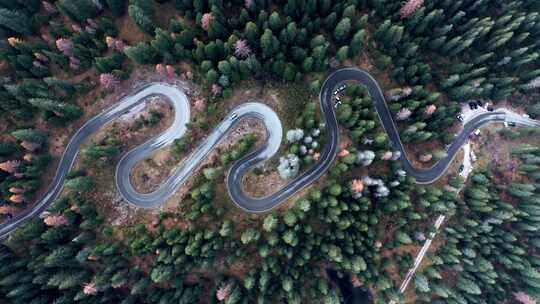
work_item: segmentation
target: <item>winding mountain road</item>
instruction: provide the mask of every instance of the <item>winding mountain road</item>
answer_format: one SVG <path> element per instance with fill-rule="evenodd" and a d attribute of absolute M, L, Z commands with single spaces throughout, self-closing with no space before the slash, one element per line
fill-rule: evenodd
<path fill-rule="evenodd" d="M 448 156 L 429 169 L 425 170 L 415 169 L 407 157 L 397 129 L 378 83 L 368 72 L 355 68 L 344 68 L 333 73 L 328 77 L 323 85 L 319 96 L 321 109 L 325 119 L 327 139 L 319 162 L 292 180 L 282 188 L 266 197 L 254 198 L 247 195 L 243 190 L 243 178 L 250 169 L 273 156 L 278 151 L 283 135 L 283 129 L 278 116 L 272 109 L 262 103 L 252 102 L 245 103 L 232 110 L 224 119 L 200 144 L 157 190 L 149 193 L 139 193 L 134 189 L 129 177 L 135 164 L 157 150 L 171 144 L 174 140 L 183 136 L 187 130 L 186 125 L 190 119 L 190 109 L 187 97 L 181 90 L 171 85 L 160 83 L 152 83 L 122 99 L 115 105 L 92 118 L 77 131 L 68 144 L 59 163 L 56 174 L 45 195 L 30 208 L 0 225 L 0 239 L 7 236 L 27 219 L 40 214 L 56 199 L 61 192 L 67 175 L 74 163 L 82 144 L 92 135 L 105 125 L 145 102 L 149 96 L 163 95 L 173 107 L 175 112 L 173 124 L 164 132 L 126 153 L 121 159 L 116 167 L 115 182 L 119 192 L 127 202 L 142 208 L 153 208 L 161 205 L 189 178 L 207 156 L 239 121 L 249 116 L 261 120 L 266 127 L 267 139 L 263 145 L 234 163 L 228 172 L 227 181 L 228 191 L 233 202 L 246 212 L 259 213 L 271 210 L 308 185 L 315 181 L 328 170 L 336 157 L 339 141 L 339 130 L 332 99 L 332 92 L 340 84 L 346 81 L 356 81 L 366 86 L 372 98 L 380 120 L 395 149 L 401 151 L 401 160 L 404 170 L 421 184 L 428 184 L 438 179 L 448 168 L 460 148 L 473 131 L 486 124 L 496 122 L 513 122 L 522 126 L 540 127 L 540 122 L 502 111 L 484 113 L 467 122 L 448 149 Z"/>

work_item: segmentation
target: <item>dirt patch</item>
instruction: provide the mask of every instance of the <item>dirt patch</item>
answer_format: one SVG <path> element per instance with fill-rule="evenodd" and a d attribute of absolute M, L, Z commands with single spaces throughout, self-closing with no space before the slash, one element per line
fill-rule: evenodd
<path fill-rule="evenodd" d="M 244 190 L 249 196 L 258 198 L 267 196 L 278 190 L 284 186 L 287 182 L 281 178 L 277 172 L 273 171 L 273 172 L 266 171 L 261 174 L 253 174 L 253 173 L 246 175 L 243 182 L 244 186 Z"/>
<path fill-rule="evenodd" d="M 130 16 L 126 13 L 122 18 L 116 18 L 116 26 L 119 30 L 119 34 L 118 37 L 125 41 L 130 45 L 134 45 L 142 41 L 149 41 L 151 38 L 151 36 L 143 32 L 134 22 Z"/>
<path fill-rule="evenodd" d="M 491 125 L 491 128 L 485 128 L 482 136 L 478 138 L 475 144 L 478 157 L 478 160 L 475 166 L 489 168 L 494 172 L 495 179 L 498 184 L 506 184 L 518 181 L 522 177 L 519 173 L 519 169 L 520 161 L 516 158 L 511 157 L 511 153 L 512 149 L 523 144 L 529 144 L 535 146 L 540 146 L 540 138 L 533 136 L 523 136 L 514 140 L 510 140 L 501 135 L 501 131 L 505 128 L 499 125 Z"/>
<path fill-rule="evenodd" d="M 156 13 L 154 17 L 154 21 L 157 26 L 168 30 L 171 19 L 178 18 L 178 15 L 176 14 L 177 10 L 175 6 L 175 1 L 167 1 L 163 3 L 155 2 L 155 9 Z"/>
<path fill-rule="evenodd" d="M 142 41 L 149 41 L 152 37 L 148 34 L 142 31 L 134 22 L 127 12 L 122 18 L 114 17 L 116 26 L 119 30 L 119 38 L 120 38 L 132 45 Z M 169 2 L 162 3 L 154 2 L 155 10 L 155 15 L 153 19 L 154 26 L 164 29 L 168 29 L 171 19 L 176 18 L 176 10 L 174 1 L 167 1 Z"/>
<path fill-rule="evenodd" d="M 432 158 L 430 161 L 421 161 L 421 157 L 426 154 L 431 154 L 440 148 L 444 145 L 439 141 L 435 139 L 430 139 L 429 141 L 420 143 L 408 144 L 404 144 L 405 149 L 407 156 L 414 168 L 421 169 L 428 169 L 435 165 L 438 162 Z"/>

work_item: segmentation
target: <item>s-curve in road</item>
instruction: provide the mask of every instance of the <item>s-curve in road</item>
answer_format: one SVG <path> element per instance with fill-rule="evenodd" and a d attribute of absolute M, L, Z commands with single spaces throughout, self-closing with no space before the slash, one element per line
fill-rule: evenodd
<path fill-rule="evenodd" d="M 85 140 L 105 125 L 143 103 L 148 97 L 157 95 L 164 96 L 173 107 L 175 112 L 174 122 L 166 131 L 126 153 L 119 162 L 116 168 L 115 182 L 119 192 L 126 201 L 138 207 L 149 208 L 160 206 L 186 181 L 219 143 L 242 118 L 251 117 L 261 120 L 266 127 L 267 137 L 263 145 L 234 163 L 228 172 L 227 181 L 228 190 L 232 200 L 237 206 L 247 212 L 258 213 L 271 210 L 317 179 L 328 170 L 336 156 L 339 142 L 339 129 L 332 102 L 332 92 L 337 86 L 346 81 L 354 81 L 365 85 L 373 99 L 375 108 L 382 124 L 396 149 L 400 151 L 403 168 L 420 183 L 430 183 L 436 180 L 445 172 L 460 148 L 472 132 L 481 126 L 491 122 L 513 122 L 520 125 L 539 127 L 540 123 L 533 120 L 515 117 L 500 111 L 485 113 L 468 122 L 449 148 L 448 156 L 426 171 L 415 169 L 407 158 L 396 127 L 379 85 L 367 71 L 354 68 L 345 68 L 332 73 L 323 84 L 319 97 L 321 110 L 326 124 L 327 139 L 319 162 L 288 182 L 284 187 L 265 197 L 254 198 L 244 194 L 242 181 L 245 175 L 251 168 L 275 155 L 281 143 L 283 132 L 281 123 L 276 113 L 264 104 L 253 102 L 244 103 L 232 110 L 223 120 L 173 172 L 169 178 L 161 184 L 157 190 L 149 193 L 139 193 L 134 189 L 129 177 L 131 171 L 136 163 L 148 156 L 154 151 L 171 144 L 174 140 L 183 136 L 190 118 L 190 109 L 187 97 L 179 88 L 164 83 L 152 83 L 123 98 L 115 105 L 94 117 L 82 126 L 73 136 L 60 160 L 55 177 L 45 195 L 29 209 L 0 225 L 0 238 L 5 237 L 26 220 L 43 212 L 58 196 L 62 190 L 66 176 L 73 165 L 81 146 Z"/>

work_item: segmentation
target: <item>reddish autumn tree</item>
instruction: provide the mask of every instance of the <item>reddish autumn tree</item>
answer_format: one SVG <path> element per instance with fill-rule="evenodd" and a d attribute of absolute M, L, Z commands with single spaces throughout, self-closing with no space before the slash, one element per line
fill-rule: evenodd
<path fill-rule="evenodd" d="M 108 35 L 105 39 L 105 41 L 107 45 L 107 47 L 111 49 L 114 48 L 115 40 L 113 37 L 109 36 Z"/>
<path fill-rule="evenodd" d="M 211 23 L 214 18 L 212 14 L 213 13 L 206 13 L 202 16 L 201 21 L 201 27 L 206 31 L 208 31 L 209 28 Z"/>
<path fill-rule="evenodd" d="M 42 62 L 47 63 L 49 61 L 48 56 L 47 58 L 44 54 L 37 52 L 35 52 L 34 55 L 35 58 Z"/>
<path fill-rule="evenodd" d="M 74 31 L 80 33 L 82 32 L 82 29 L 80 25 L 76 24 L 72 24 L 72 26 L 71 26 L 73 30 Z"/>
<path fill-rule="evenodd" d="M 364 184 L 363 184 L 362 180 L 356 179 L 354 179 L 351 184 L 351 190 L 355 193 L 360 193 L 362 192 L 364 188 Z"/>
<path fill-rule="evenodd" d="M 21 194 L 14 194 L 9 197 L 9 200 L 14 203 L 21 203 L 25 201 L 23 200 L 25 200 L 23 195 Z"/>
<path fill-rule="evenodd" d="M 235 55 L 238 57 L 247 57 L 251 54 L 251 50 L 246 40 L 239 39 L 235 44 Z"/>
<path fill-rule="evenodd" d="M 119 51 L 119 52 L 123 52 L 125 48 L 126 45 L 125 44 L 122 40 L 116 40 L 115 43 L 115 49 Z"/>
<path fill-rule="evenodd" d="M 426 106 L 425 113 L 425 114 L 429 116 L 431 115 L 436 111 L 437 107 L 434 105 L 433 104 Z"/>
<path fill-rule="evenodd" d="M 218 84 L 213 84 L 212 87 L 212 95 L 214 96 L 218 96 L 222 93 L 222 89 L 221 86 L 217 85 Z"/>
<path fill-rule="evenodd" d="M 387 151 L 382 155 L 381 159 L 384 160 L 388 160 L 392 159 L 393 153 L 391 151 Z"/>
<path fill-rule="evenodd" d="M 70 56 L 69 59 L 69 67 L 73 70 L 78 70 L 80 67 L 80 60 L 72 56 Z"/>
<path fill-rule="evenodd" d="M 22 188 L 16 187 L 10 187 L 9 190 L 9 192 L 16 194 L 21 194 L 26 192 L 26 190 Z"/>
<path fill-rule="evenodd" d="M 31 162 L 33 158 L 33 155 L 29 153 L 28 153 L 24 155 L 23 158 L 24 161 Z"/>
<path fill-rule="evenodd" d="M 110 90 L 114 89 L 118 84 L 119 82 L 113 74 L 109 73 L 104 73 L 100 75 L 100 83 L 105 89 Z"/>
<path fill-rule="evenodd" d="M 340 157 L 344 157 L 350 154 L 350 152 L 346 149 L 344 149 L 342 150 L 338 153 L 339 158 Z"/>
<path fill-rule="evenodd" d="M 11 37 L 7 39 L 9 44 L 13 47 L 15 47 L 17 44 L 22 43 L 22 40 L 19 39 L 15 37 Z"/>
<path fill-rule="evenodd" d="M 518 293 L 514 293 L 514 296 L 517 301 L 523 304 L 536 304 L 536 300 L 535 300 L 530 296 L 527 294 L 523 292 L 516 292 Z"/>
<path fill-rule="evenodd" d="M 70 39 L 60 38 L 55 41 L 57 49 L 61 51 L 65 56 L 72 56 L 73 54 L 73 48 L 74 44 L 73 43 Z"/>
<path fill-rule="evenodd" d="M 231 283 L 225 283 L 227 284 L 223 284 L 217 289 L 216 293 L 216 297 L 219 301 L 223 301 L 227 298 L 228 298 L 232 290 L 233 284 Z"/>
<path fill-rule="evenodd" d="M 424 0 L 409 0 L 401 7 L 400 12 L 401 18 L 407 18 L 411 16 L 424 4 Z"/>
<path fill-rule="evenodd" d="M 55 227 L 68 225 L 69 223 L 67 219 L 62 215 L 50 215 L 44 218 L 44 223 L 48 226 Z"/>
<path fill-rule="evenodd" d="M 22 141 L 21 144 L 22 147 L 27 150 L 31 152 L 33 152 L 40 148 L 42 144 L 28 141 Z"/>
<path fill-rule="evenodd" d="M 423 162 L 428 162 L 432 160 L 433 156 L 434 155 L 427 153 L 429 154 L 424 154 L 420 156 L 420 161 Z"/>
<path fill-rule="evenodd" d="M 157 64 L 155 67 L 156 72 L 160 75 L 165 76 L 166 74 L 166 69 L 164 65 L 162 64 Z"/>
<path fill-rule="evenodd" d="M 90 283 L 85 283 L 83 286 L 83 293 L 86 295 L 93 295 L 97 294 L 97 288 L 95 282 L 88 282 Z"/>
<path fill-rule="evenodd" d="M 405 120 L 409 118 L 412 114 L 412 111 L 410 109 L 406 108 L 402 108 L 397 114 L 397 120 Z"/>
<path fill-rule="evenodd" d="M 170 65 L 166 65 L 166 69 L 167 75 L 169 78 L 173 78 L 176 77 L 176 73 L 174 67 Z"/>
<path fill-rule="evenodd" d="M 20 161 L 16 160 L 11 160 L 0 163 L 0 170 L 2 170 L 11 174 L 12 174 L 16 172 L 21 163 Z"/>
<path fill-rule="evenodd" d="M 53 14 L 57 12 L 57 7 L 47 1 L 41 1 L 42 5 L 45 11 L 50 14 Z"/>
<path fill-rule="evenodd" d="M 195 101 L 194 107 L 196 110 L 201 112 L 204 111 L 205 107 L 206 107 L 206 103 L 204 98 L 200 98 Z"/>

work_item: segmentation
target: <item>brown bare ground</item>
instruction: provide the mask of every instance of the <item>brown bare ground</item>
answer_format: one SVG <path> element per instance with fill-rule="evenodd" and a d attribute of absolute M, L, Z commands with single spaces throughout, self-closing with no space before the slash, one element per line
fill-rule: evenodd
<path fill-rule="evenodd" d="M 253 197 L 263 197 L 268 195 L 283 187 L 287 182 L 281 178 L 277 172 L 273 171 L 270 172 L 266 171 L 259 175 L 251 173 L 245 176 L 243 181 L 244 187 L 244 191 L 249 195 Z"/>
<path fill-rule="evenodd" d="M 121 18 L 116 18 L 116 26 L 119 30 L 119 38 L 125 41 L 130 45 L 134 45 L 142 41 L 147 41 L 151 39 L 149 35 L 141 31 L 139 27 L 135 24 L 128 14 L 126 14 Z"/>

